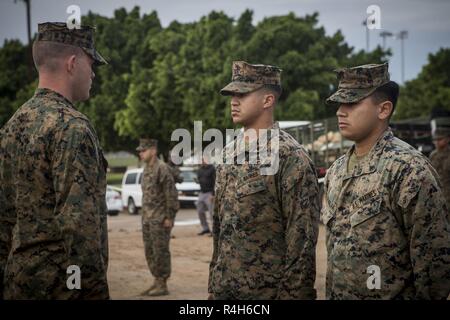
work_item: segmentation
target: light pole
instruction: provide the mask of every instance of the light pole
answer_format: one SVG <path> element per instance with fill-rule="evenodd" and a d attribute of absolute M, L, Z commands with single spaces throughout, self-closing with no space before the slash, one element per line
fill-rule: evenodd
<path fill-rule="evenodd" d="M 386 38 L 388 37 L 392 37 L 393 35 L 394 34 L 388 31 L 383 31 L 379 34 L 383 39 L 383 49 L 387 48 L 386 47 Z"/>
<path fill-rule="evenodd" d="M 31 0 L 22 0 L 25 4 L 26 8 L 27 20 L 27 28 L 28 44 L 31 44 L 31 16 L 30 12 Z M 17 1 L 18 0 L 15 0 L 15 4 Z"/>
<path fill-rule="evenodd" d="M 404 40 L 407 39 L 408 35 L 408 31 L 404 30 L 401 30 L 396 36 L 396 38 L 401 40 L 401 71 L 402 83 L 404 83 L 405 75 L 405 61 L 404 44 Z"/>
<path fill-rule="evenodd" d="M 367 20 L 364 20 L 362 23 L 363 27 L 364 26 L 366 30 L 366 51 L 369 52 L 369 29 L 367 25 Z"/>
<path fill-rule="evenodd" d="M 370 29 L 373 29 L 369 27 L 368 24 L 371 25 L 375 25 L 375 18 L 370 19 L 368 18 L 362 22 L 362 25 L 365 27 L 366 31 L 366 51 L 368 52 L 370 49 L 370 44 L 369 46 L 370 38 Z"/>

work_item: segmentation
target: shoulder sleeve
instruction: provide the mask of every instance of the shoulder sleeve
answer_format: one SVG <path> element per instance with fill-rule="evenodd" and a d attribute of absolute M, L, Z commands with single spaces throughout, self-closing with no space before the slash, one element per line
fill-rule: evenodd
<path fill-rule="evenodd" d="M 434 170 L 428 162 L 415 159 L 407 163 L 401 173 L 400 180 L 396 191 L 398 195 L 397 204 L 402 213 L 404 226 L 409 240 L 411 262 L 413 269 L 417 299 L 446 299 L 450 292 L 450 237 L 449 212 L 445 202 L 444 195 L 438 182 Z"/>
<path fill-rule="evenodd" d="M 167 218 L 171 219 L 175 219 L 176 214 L 179 209 L 178 192 L 176 188 L 174 178 L 170 170 L 166 164 L 162 163 L 160 167 L 160 177 L 162 185 L 163 192 L 166 202 Z"/>
<path fill-rule="evenodd" d="M 287 248 L 284 274 L 280 284 L 278 298 L 283 299 L 316 299 L 316 292 L 314 288 L 315 278 L 315 250 L 318 236 L 319 204 L 319 193 L 318 182 L 314 166 L 309 159 L 300 148 L 299 149 L 284 156 L 280 160 L 280 170 L 279 183 L 283 215 L 286 221 L 286 232 L 285 236 Z"/>
<path fill-rule="evenodd" d="M 56 137 L 56 142 L 52 164 L 53 183 L 56 196 L 56 206 L 55 210 L 62 232 L 70 264 L 79 266 L 82 273 L 82 295 L 87 298 L 108 298 L 109 296 L 106 274 L 108 257 L 105 191 L 106 193 L 105 169 L 100 149 L 94 135 L 83 122 L 72 122 L 59 131 Z"/>

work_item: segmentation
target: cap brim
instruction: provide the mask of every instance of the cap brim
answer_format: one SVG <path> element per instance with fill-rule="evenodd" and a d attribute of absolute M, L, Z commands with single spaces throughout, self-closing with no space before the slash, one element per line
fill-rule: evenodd
<path fill-rule="evenodd" d="M 258 84 L 243 82 L 231 82 L 226 86 L 222 89 L 220 90 L 220 94 L 226 96 L 231 95 L 237 93 L 248 93 L 256 90 L 264 86 L 262 85 L 264 84 Z"/>
<path fill-rule="evenodd" d="M 146 150 L 146 148 L 139 146 L 136 148 L 137 153 L 138 152 Z"/>
<path fill-rule="evenodd" d="M 108 64 L 108 63 L 98 51 L 94 49 L 87 48 L 83 48 L 84 51 L 94 60 L 96 65 L 104 65 Z"/>
<path fill-rule="evenodd" d="M 332 95 L 328 98 L 327 97 L 326 103 L 332 105 L 330 104 L 349 103 L 355 103 L 367 97 L 374 92 L 377 88 L 376 86 L 375 88 L 351 89 L 340 88 Z"/>

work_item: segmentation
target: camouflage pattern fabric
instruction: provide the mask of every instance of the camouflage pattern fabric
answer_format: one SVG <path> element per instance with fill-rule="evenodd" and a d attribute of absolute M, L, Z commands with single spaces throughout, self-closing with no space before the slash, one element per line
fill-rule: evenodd
<path fill-rule="evenodd" d="M 171 273 L 171 259 L 169 245 L 171 230 L 172 229 L 163 227 L 158 220 L 143 220 L 142 224 L 143 232 L 143 237 L 146 261 L 152 275 L 156 278 L 162 278 L 166 279 L 170 277 Z M 143 214 L 147 214 L 146 209 L 143 209 Z"/>
<path fill-rule="evenodd" d="M 326 283 L 326 295 L 328 299 L 446 299 L 450 291 L 450 241 L 449 214 L 445 204 L 437 174 L 429 162 L 421 153 L 402 141 L 394 137 L 392 131 L 388 129 L 364 159 L 357 163 L 352 172 L 347 172 L 347 162 L 354 146 L 347 154 L 335 161 L 327 173 L 324 184 L 324 198 L 321 218 L 326 227 L 326 238 L 328 258 L 328 265 Z M 371 266 L 378 266 L 380 270 L 380 289 L 369 289 L 367 282 L 370 275 L 367 270 Z"/>
<path fill-rule="evenodd" d="M 47 22 L 45 23 L 38 24 L 38 30 L 37 41 L 47 41 L 56 42 L 69 45 L 77 46 L 81 48 L 98 64 L 107 64 L 107 62 L 94 47 L 94 38 L 95 28 L 88 26 L 83 26 L 79 29 L 68 29 L 66 23 L 62 22 Z"/>
<path fill-rule="evenodd" d="M 315 168 L 303 147 L 288 134 L 279 130 L 279 169 L 275 175 L 260 175 L 260 169 L 264 164 L 263 160 L 260 164 L 251 164 L 247 161 L 243 164 L 222 164 L 217 167 L 213 216 L 213 256 L 210 265 L 209 292 L 213 294 L 215 299 L 316 299 L 316 293 L 314 288 L 315 276 L 315 249 L 318 235 L 319 201 L 318 197 L 319 191 Z M 269 151 L 273 135 L 266 143 Z M 275 122 L 273 129 L 280 129 Z"/>
<path fill-rule="evenodd" d="M 182 177 L 181 171 L 178 166 L 167 163 L 167 166 L 171 173 L 174 179 L 174 182 L 177 183 L 182 183 L 184 180 L 183 175 Z"/>
<path fill-rule="evenodd" d="M 349 68 L 343 68 L 336 70 L 339 83 L 337 91 L 325 101 L 330 104 L 335 103 L 355 103 L 369 96 L 379 87 L 389 82 L 390 78 L 388 70 L 388 63 L 382 64 L 370 64 Z"/>
<path fill-rule="evenodd" d="M 281 87 L 281 69 L 275 66 L 256 64 L 250 64 L 244 61 L 234 61 L 232 68 L 232 82 L 230 83 L 219 92 L 223 95 L 229 95 L 235 93 L 247 93 L 258 89 L 266 85 L 273 85 Z"/>
<path fill-rule="evenodd" d="M 444 193 L 446 200 L 447 208 L 450 208 L 450 147 L 445 148 L 447 149 L 441 151 L 435 150 L 430 154 L 430 160 L 433 166 L 436 170 L 438 172 Z"/>
<path fill-rule="evenodd" d="M 172 174 L 166 164 L 157 158 L 153 164 L 146 164 L 143 174 L 142 185 L 143 198 L 142 213 L 143 237 L 147 262 L 152 275 L 157 278 L 169 278 L 171 271 L 171 263 L 169 247 L 170 235 L 171 229 L 163 227 L 163 222 L 166 218 L 174 220 L 179 207 L 178 194 Z"/>
<path fill-rule="evenodd" d="M 73 104 L 61 95 L 48 89 L 37 89 L 35 95 L 19 109 L 0 131 L 0 202 L 0 291 L 5 299 L 107 299 L 109 295 L 106 273 L 108 264 L 107 211 L 105 199 L 107 162 L 104 158 L 96 134 L 87 117 L 76 110 Z M 78 265 L 81 270 L 81 290 L 69 290 L 65 284 L 69 276 L 66 272 L 69 265 Z"/>

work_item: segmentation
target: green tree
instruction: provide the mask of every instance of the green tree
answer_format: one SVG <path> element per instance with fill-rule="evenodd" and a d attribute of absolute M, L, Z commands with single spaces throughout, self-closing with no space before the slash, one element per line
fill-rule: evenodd
<path fill-rule="evenodd" d="M 30 52 L 30 47 L 27 45 L 23 45 L 19 40 L 5 40 L 3 46 L 0 50 L 0 128 L 4 125 L 12 115 L 27 99 L 24 99 L 22 94 L 18 99 L 18 93 L 26 87 L 29 83 L 33 81 L 36 74 L 30 74 L 28 64 L 28 59 Z"/>
<path fill-rule="evenodd" d="M 398 104 L 394 115 L 394 119 L 402 119 L 429 116 L 433 109 L 441 109 L 450 111 L 450 56 L 450 48 L 441 48 L 439 51 L 428 56 L 428 63 L 422 69 L 417 78 L 406 82 L 401 89 Z"/>
<path fill-rule="evenodd" d="M 140 136 L 151 136 L 160 140 L 162 151 L 167 151 L 172 144 L 170 138 L 172 131 L 177 128 L 193 129 L 194 120 L 202 120 L 204 130 L 212 127 L 224 130 L 233 126 L 230 114 L 229 99 L 220 95 L 219 90 L 231 80 L 231 62 L 237 60 L 276 65 L 284 70 L 282 74 L 283 92 L 275 112 L 278 120 L 313 120 L 334 115 L 335 110 L 324 105 L 325 99 L 334 91 L 337 84 L 334 69 L 345 66 L 383 62 L 390 53 L 379 48 L 368 53 L 363 51 L 355 52 L 346 42 L 340 30 L 330 37 L 318 23 L 318 13 L 299 17 L 292 13 L 281 16 L 267 17 L 257 24 L 253 24 L 253 11 L 245 10 L 236 20 L 221 12 L 214 11 L 192 23 L 180 23 L 174 20 L 168 27 L 162 27 L 156 12 L 141 14 L 138 6 L 127 12 L 124 8 L 116 9 L 113 16 L 109 18 L 90 12 L 82 18 L 82 23 L 96 26 L 96 47 L 110 63 L 95 69 L 96 78 L 93 84 L 91 99 L 77 105 L 92 120 L 105 150 L 133 150 Z M 8 41 L 0 50 L 0 90 L 1 94 L 0 124 L 4 123 L 27 97 L 31 96 L 36 84 L 36 76 L 27 75 L 26 54 L 30 49 L 16 41 Z M 439 94 L 441 101 L 445 101 L 447 91 L 441 90 Z"/>
<path fill-rule="evenodd" d="M 116 128 L 117 113 L 126 108 L 126 100 L 129 91 L 133 66 L 152 66 L 156 53 L 150 49 L 150 40 L 163 29 L 155 11 L 141 17 L 139 7 L 134 7 L 128 14 L 124 8 L 116 10 L 113 18 L 107 18 L 91 12 L 82 20 L 83 24 L 92 25 L 97 27 L 96 40 L 96 47 L 105 57 L 109 63 L 107 66 L 102 66 L 96 69 L 96 76 L 92 93 L 92 98 L 80 105 L 80 110 L 89 116 L 97 131 L 101 142 L 106 150 L 134 150 L 135 137 L 126 135 L 120 135 Z"/>

